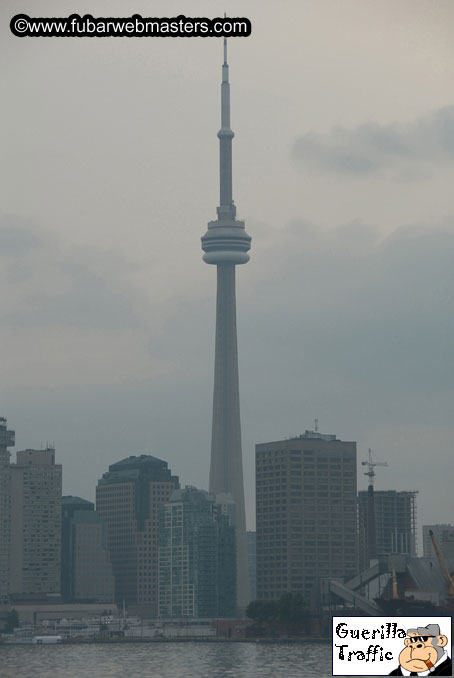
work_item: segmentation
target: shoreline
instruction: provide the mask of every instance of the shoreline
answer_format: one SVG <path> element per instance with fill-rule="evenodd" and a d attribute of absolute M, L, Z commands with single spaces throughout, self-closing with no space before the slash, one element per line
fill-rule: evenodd
<path fill-rule="evenodd" d="M 331 638 L 321 637 L 287 638 L 244 638 L 198 637 L 163 638 L 145 638 L 140 637 L 120 638 L 110 638 L 106 639 L 98 638 L 64 639 L 62 644 L 69 644 L 73 645 L 82 644 L 101 644 L 142 643 L 185 643 L 189 642 L 206 643 L 241 643 L 268 644 L 272 643 L 285 644 L 331 643 Z"/>

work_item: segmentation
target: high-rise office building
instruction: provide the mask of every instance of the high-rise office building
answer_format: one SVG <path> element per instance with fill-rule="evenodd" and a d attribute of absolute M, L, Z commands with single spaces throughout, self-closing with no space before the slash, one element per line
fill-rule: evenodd
<path fill-rule="evenodd" d="M 256 531 L 247 531 L 248 553 L 248 560 L 249 580 L 250 584 L 251 600 L 256 600 Z"/>
<path fill-rule="evenodd" d="M 114 580 L 106 538 L 106 526 L 100 515 L 94 511 L 94 504 L 79 497 L 65 496 L 62 499 L 62 555 L 61 578 L 61 591 L 64 602 L 90 601 L 110 603 L 114 601 Z"/>
<path fill-rule="evenodd" d="M 73 600 L 74 596 L 74 548 L 73 525 L 73 520 L 75 513 L 94 511 L 94 503 L 79 497 L 71 496 L 63 496 L 61 504 L 62 514 L 61 560 L 61 594 L 64 602 L 69 602 Z"/>
<path fill-rule="evenodd" d="M 433 532 L 439 547 L 445 558 L 454 559 L 454 525 L 450 524 L 437 524 L 433 525 L 423 525 L 423 553 L 424 557 L 435 558 L 436 556 L 430 535 L 430 531 Z"/>
<path fill-rule="evenodd" d="M 0 417 L 0 605 L 8 603 L 9 585 L 9 568 L 10 548 L 11 526 L 11 486 L 10 463 L 10 453 L 8 448 L 14 446 L 15 442 L 15 431 L 7 429 L 7 422 L 6 418 Z"/>
<path fill-rule="evenodd" d="M 55 448 L 48 447 L 40 450 L 28 449 L 17 452 L 17 463 L 11 465 L 11 540 L 10 563 L 10 594 L 15 595 L 59 594 L 61 579 L 61 518 L 62 466 L 55 463 Z"/>
<path fill-rule="evenodd" d="M 209 222 L 207 231 L 202 238 L 203 261 L 217 266 L 216 330 L 211 459 L 209 489 L 210 493 L 231 493 L 236 505 L 237 563 L 238 580 L 237 595 L 238 610 L 244 610 L 250 600 L 247 557 L 246 525 L 245 516 L 240 415 L 236 315 L 235 266 L 248 262 L 251 239 L 245 230 L 244 222 L 237 219 L 232 193 L 232 141 L 234 134 L 230 127 L 230 91 L 226 41 L 224 39 L 224 62 L 222 68 L 221 103 L 221 127 L 218 133 L 220 144 L 220 204 L 217 210 L 217 220 Z"/>
<path fill-rule="evenodd" d="M 356 484 L 357 480 L 356 457 L 356 443 L 339 441 L 335 435 L 322 434 L 317 431 L 307 431 L 299 437 L 256 445 L 256 493 L 257 599 L 277 599 L 287 591 L 302 593 L 309 605 L 318 594 L 320 577 L 331 577 L 347 579 L 357 574 Z"/>
<path fill-rule="evenodd" d="M 97 511 L 105 521 L 107 530 L 107 547 L 109 551 L 115 579 L 115 592 L 116 600 L 119 605 L 125 604 L 139 613 L 157 616 L 158 581 L 159 507 L 169 500 L 173 490 L 179 487 L 178 477 L 172 475 L 167 463 L 150 455 L 130 456 L 130 457 L 109 466 L 109 470 L 98 482 L 96 493 L 96 503 Z"/>
<path fill-rule="evenodd" d="M 183 490 L 174 490 L 170 500 L 161 507 L 161 519 L 159 561 L 159 616 L 164 618 L 199 617 L 211 618 L 224 617 L 234 617 L 236 609 L 236 556 L 235 529 L 222 505 L 218 503 L 215 495 L 192 487 L 187 487 Z"/>
<path fill-rule="evenodd" d="M 388 554 L 406 554 L 412 557 L 416 556 L 416 491 L 397 491 L 393 490 L 383 491 L 374 490 L 375 533 L 376 541 L 376 556 Z M 358 496 L 359 553 L 360 569 L 366 569 L 369 563 L 368 554 L 368 510 L 369 504 L 367 491 L 359 491 Z"/>

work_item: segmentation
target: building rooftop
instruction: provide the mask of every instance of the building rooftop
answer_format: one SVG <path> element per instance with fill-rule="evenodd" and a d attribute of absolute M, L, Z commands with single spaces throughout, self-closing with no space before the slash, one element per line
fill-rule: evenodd
<path fill-rule="evenodd" d="M 67 495 L 66 496 L 62 496 L 61 500 L 62 504 L 73 504 L 84 505 L 89 505 L 93 506 L 93 502 L 90 502 L 90 501 L 77 496 Z"/>
<path fill-rule="evenodd" d="M 215 502 L 216 498 L 215 494 L 197 488 L 193 486 L 185 486 L 185 489 L 175 489 L 170 497 L 169 502 L 178 502 L 199 501 L 202 499 Z"/>
<path fill-rule="evenodd" d="M 336 435 L 332 434 L 324 434 L 317 431 L 309 430 L 305 430 L 304 434 L 300 434 L 296 436 L 292 436 L 291 440 L 292 439 L 314 439 L 321 440 L 332 441 L 336 440 Z"/>
<path fill-rule="evenodd" d="M 114 471 L 128 469 L 132 469 L 141 468 L 152 465 L 157 466 L 167 466 L 167 462 L 166 462 L 151 455 L 144 454 L 137 456 L 132 455 L 124 459 L 109 466 L 109 471 Z"/>
<path fill-rule="evenodd" d="M 300 449 L 300 445 L 314 444 L 316 449 L 317 443 L 320 443 L 322 448 L 324 443 L 335 443 L 340 448 L 357 444 L 353 441 L 339 440 L 335 434 L 322 433 L 317 430 L 305 430 L 305 432 L 297 435 L 290 435 L 283 438 L 256 444 L 256 450 L 259 452 L 267 451 L 263 448 L 270 446 L 282 445 L 282 449 L 288 449 L 295 450 Z"/>
<path fill-rule="evenodd" d="M 139 456 L 132 455 L 109 466 L 109 470 L 103 474 L 102 478 L 98 481 L 98 485 L 112 484 L 128 482 L 141 482 L 146 479 L 156 481 L 166 482 L 171 481 L 179 487 L 179 482 L 178 477 L 172 475 L 167 462 L 150 455 L 143 454 Z"/>

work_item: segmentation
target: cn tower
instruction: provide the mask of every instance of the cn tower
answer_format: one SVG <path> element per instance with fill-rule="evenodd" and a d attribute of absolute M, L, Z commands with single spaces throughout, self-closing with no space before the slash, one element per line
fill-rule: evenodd
<path fill-rule="evenodd" d="M 202 238 L 203 259 L 206 263 L 216 265 L 217 271 L 216 330 L 211 459 L 209 489 L 213 493 L 231 493 L 236 505 L 235 513 L 237 548 L 237 611 L 244 611 L 250 600 L 250 593 L 247 558 L 247 548 L 241 438 L 236 317 L 235 266 L 248 262 L 251 237 L 246 233 L 244 222 L 236 219 L 236 209 L 232 195 L 232 141 L 234 134 L 230 127 L 230 100 L 229 67 L 227 63 L 227 42 L 224 38 L 224 62 L 222 66 L 221 105 L 221 127 L 217 135 L 220 143 L 220 203 L 217 209 L 217 219 L 208 223 L 208 230 Z"/>

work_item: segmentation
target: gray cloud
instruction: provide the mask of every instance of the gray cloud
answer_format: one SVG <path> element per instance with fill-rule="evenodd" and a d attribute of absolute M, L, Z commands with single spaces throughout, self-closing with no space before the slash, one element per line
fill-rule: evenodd
<path fill-rule="evenodd" d="M 15 215 L 2 215 L 0 218 L 0 257 L 19 257 L 40 246 L 43 243 L 44 237 L 39 238 L 35 233 L 34 224 L 29 223 L 27 220 L 20 218 Z"/>
<path fill-rule="evenodd" d="M 326 385 L 368 392 L 372 388 L 383 399 L 413 398 L 419 392 L 429 397 L 442 397 L 452 386 L 454 375 L 452 296 L 454 281 L 452 262 L 454 255 L 454 223 L 433 226 L 415 225 L 399 229 L 386 238 L 380 240 L 373 229 L 356 222 L 325 233 L 303 226 L 303 236 L 298 238 L 296 222 L 283 233 L 279 250 L 267 253 L 269 276 L 256 284 L 245 308 L 240 296 L 248 337 L 242 337 L 248 370 L 254 369 L 254 379 L 262 383 L 259 393 L 265 388 L 264 379 L 271 383 L 296 381 L 313 384 L 311 394 L 321 396 Z"/>
<path fill-rule="evenodd" d="M 28 328 L 57 325 L 85 329 L 119 329 L 136 328 L 142 326 L 142 321 L 133 301 L 139 294 L 137 290 L 133 291 L 124 274 L 127 265 L 118 254 L 103 252 L 87 248 L 77 248 L 65 249 L 55 236 L 48 233 L 36 224 L 31 225 L 15 216 L 7 216 L 0 222 L 0 255 L 2 255 L 0 272 L 4 273 L 7 293 L 3 298 L 0 310 L 3 328 Z"/>
<path fill-rule="evenodd" d="M 369 389 L 372 383 L 381 397 L 412 397 L 417 390 L 438 397 L 450 387 L 454 359 L 452 355 L 454 328 L 450 308 L 453 283 L 454 221 L 432 225 L 412 224 L 383 239 L 376 227 L 357 220 L 325 232 L 309 221 L 293 221 L 276 237 L 271 233 L 262 235 L 261 243 L 248 268 L 238 270 L 238 309 L 240 328 L 240 358 L 246 362 L 249 383 L 263 384 L 254 395 L 255 403 L 267 398 L 265 382 L 313 382 L 312 396 L 325 397 L 323 383 L 339 388 Z M 35 227 L 35 250 L 15 225 L 17 243 L 26 243 L 23 256 L 12 267 L 14 271 L 19 264 L 28 274 L 21 280 L 6 280 L 2 314 L 3 327 L 15 331 L 60 327 L 99 331 L 131 330 L 143 336 L 150 358 L 174 366 L 171 375 L 163 376 L 161 382 L 179 380 L 197 388 L 201 373 L 211 380 L 214 309 L 213 285 L 201 289 L 195 297 L 169 301 L 167 314 L 154 313 L 154 303 L 120 271 L 126 266 L 119 257 L 89 249 L 65 250 Z M 144 355 L 130 356 L 132 374 L 136 374 Z"/>
<path fill-rule="evenodd" d="M 95 273 L 87 266 L 81 265 L 78 272 L 72 272 L 69 283 L 69 289 L 60 294 L 52 295 L 37 292 L 29 294 L 24 297 L 24 307 L 18 312 L 11 312 L 6 317 L 6 321 L 21 326 L 52 325 L 58 324 L 80 328 L 111 329 L 137 328 L 140 324 L 137 316 L 127 297 L 118 290 L 115 290 L 110 281 Z"/>
<path fill-rule="evenodd" d="M 373 122 L 368 122 L 354 129 L 334 127 L 328 135 L 308 133 L 296 139 L 292 151 L 293 158 L 303 167 L 323 172 L 343 173 L 352 176 L 384 175 L 403 180 L 421 179 L 429 176 L 437 165 L 447 163 L 454 165 L 454 106 L 447 106 L 407 124 L 395 124 L 383 125 Z"/>

